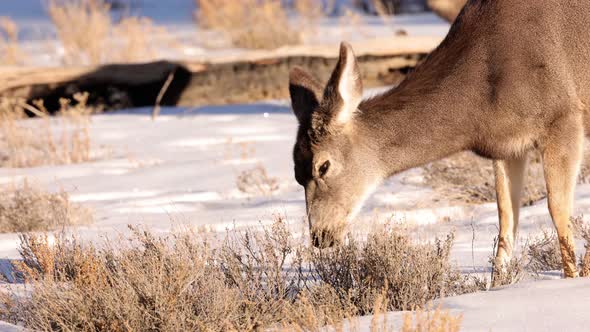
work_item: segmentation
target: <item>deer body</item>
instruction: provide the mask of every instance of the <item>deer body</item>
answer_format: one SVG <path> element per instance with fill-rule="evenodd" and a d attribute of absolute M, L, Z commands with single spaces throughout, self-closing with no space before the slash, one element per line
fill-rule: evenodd
<path fill-rule="evenodd" d="M 359 70 L 350 46 L 342 44 L 339 63 L 325 89 L 312 77 L 297 68 L 291 74 L 290 85 L 293 107 L 300 124 L 294 155 L 297 181 L 305 187 L 308 213 L 314 242 L 323 247 L 338 240 L 346 221 L 351 219 L 375 186 L 391 175 L 466 150 L 494 160 L 500 227 L 497 263 L 504 264 L 510 259 L 516 231 L 527 152 L 537 148 L 542 152 L 550 212 L 559 236 L 566 277 L 576 277 L 574 246 L 569 219 L 571 215 L 575 182 L 581 160 L 585 133 L 590 133 L 590 115 L 586 106 L 590 99 L 590 38 L 586 38 L 590 25 L 590 0 L 571 1 L 545 0 L 525 2 L 506 0 L 470 0 L 466 5 L 440 46 L 397 87 L 381 95 L 363 101 Z"/>

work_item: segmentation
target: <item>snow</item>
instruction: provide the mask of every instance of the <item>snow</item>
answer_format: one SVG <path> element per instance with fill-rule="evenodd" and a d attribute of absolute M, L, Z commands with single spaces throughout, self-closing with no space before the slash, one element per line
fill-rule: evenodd
<path fill-rule="evenodd" d="M 158 233 L 167 233 L 179 227 L 219 232 L 234 228 L 254 228 L 270 224 L 276 214 L 285 215 L 297 237 L 304 228 L 304 192 L 293 180 L 291 152 L 297 126 L 296 120 L 286 102 L 272 101 L 246 105 L 187 108 L 164 108 L 155 122 L 150 119 L 150 109 L 127 110 L 93 116 L 90 129 L 93 147 L 113 151 L 107 158 L 82 164 L 38 167 L 26 169 L 0 169 L 0 183 L 17 183 L 25 178 L 49 190 L 66 190 L 74 201 L 94 209 L 95 222 L 70 229 L 83 240 L 99 243 L 105 238 L 113 238 L 128 231 L 126 225 L 143 225 Z M 350 228 L 360 237 L 379 223 L 390 221 L 406 225 L 416 238 L 426 240 L 453 230 L 456 236 L 452 257 L 463 271 L 489 272 L 488 258 L 492 253 L 493 240 L 497 233 L 497 213 L 495 204 L 471 205 L 458 205 L 436 200 L 433 190 L 420 184 L 421 170 L 411 170 L 394 177 L 379 187 L 366 203 L 359 218 Z M 588 319 L 581 312 L 589 299 L 589 280 L 524 283 L 510 288 L 446 299 L 441 302 L 444 307 L 464 315 L 465 331 L 542 330 L 564 326 L 574 328 L 582 326 Z M 269 196 L 241 194 L 236 185 L 236 178 L 242 171 L 251 169 L 259 164 L 266 168 L 269 176 L 278 178 L 279 191 Z M 545 200 L 532 206 L 522 209 L 520 231 L 521 239 L 551 226 Z M 17 258 L 17 234 L 0 234 L 0 258 L 9 259 Z M 590 185 L 579 185 L 576 192 L 576 214 L 590 211 Z M 399 322 L 401 313 L 391 313 L 388 321 Z M 580 254 L 584 244 L 578 241 Z"/>
<path fill-rule="evenodd" d="M 590 315 L 588 315 L 588 304 L 590 300 L 590 278 L 580 278 L 565 280 L 553 280 L 521 283 L 510 287 L 499 288 L 486 292 L 482 292 L 447 298 L 434 302 L 434 307 L 449 311 L 452 315 L 462 315 L 461 331 L 465 332 L 478 331 L 492 331 L 496 332 L 507 331 L 586 331 L 590 325 Z M 398 328 L 402 325 L 404 312 L 393 312 L 378 318 L 381 326 L 384 318 L 389 329 Z M 352 325 L 360 327 L 354 330 L 359 332 L 370 331 L 372 316 L 364 316 Z"/>
<path fill-rule="evenodd" d="M 215 32 L 202 30 L 194 23 L 193 14 L 195 9 L 194 0 L 144 0 L 132 6 L 130 10 L 113 11 L 113 18 L 115 22 L 128 15 L 140 15 L 150 19 L 156 26 L 163 27 L 166 32 L 151 35 L 150 41 L 158 45 L 168 45 L 164 47 L 155 47 L 153 60 L 163 59 L 177 61 L 212 61 L 219 58 L 235 57 L 248 51 L 243 49 L 232 48 L 226 38 Z M 346 20 L 340 15 L 323 17 L 312 30 L 307 26 L 303 26 L 292 17 L 293 25 L 304 32 L 303 40 L 306 45 L 336 44 L 343 40 L 351 42 L 360 41 L 374 38 L 393 37 L 397 31 L 403 30 L 413 37 L 433 37 L 442 38 L 447 33 L 449 25 L 432 13 L 413 15 L 398 15 L 387 19 L 371 16 L 358 15 L 353 24 Z M 57 40 L 55 30 L 47 14 L 45 2 L 41 0 L 21 0 L 17 1 L 0 1 L 0 16 L 8 16 L 16 22 L 20 30 L 19 35 L 21 46 L 27 55 L 24 60 L 26 65 L 47 66 L 60 66 L 63 62 L 64 49 Z"/>
<path fill-rule="evenodd" d="M 105 158 L 81 164 L 37 167 L 26 169 L 0 169 L 0 184 L 16 184 L 26 178 L 31 182 L 53 191 L 66 190 L 73 201 L 93 208 L 95 223 L 76 227 L 75 231 L 88 240 L 96 241 L 109 234 L 125 232 L 127 224 L 142 224 L 163 232 L 169 231 L 176 226 L 203 227 L 224 231 L 226 227 L 254 227 L 270 223 L 276 214 L 284 214 L 299 232 L 303 225 L 305 201 L 302 188 L 294 181 L 291 152 L 298 123 L 285 101 L 270 101 L 247 105 L 209 106 L 193 108 L 164 108 L 155 122 L 150 119 L 150 109 L 127 110 L 92 116 L 90 129 L 91 141 L 95 150 L 110 151 Z M 379 187 L 366 203 L 359 218 L 350 228 L 360 236 L 372 229 L 376 223 L 393 222 L 406 224 L 421 238 L 426 239 L 451 231 L 457 234 L 453 257 L 462 268 L 484 270 L 488 267 L 488 258 L 492 251 L 493 238 L 497 235 L 497 213 L 495 204 L 460 205 L 438 200 L 433 190 L 421 183 L 421 171 L 417 169 L 397 175 Z M 239 191 L 236 182 L 240 173 L 261 166 L 266 169 L 269 176 L 277 179 L 279 190 L 271 195 L 248 194 Z M 521 238 L 552 226 L 545 203 L 541 201 L 533 206 L 523 208 L 520 228 Z M 0 257 L 17 258 L 15 234 L 0 235 Z M 590 185 L 580 185 L 577 190 L 576 213 L 581 214 L 590 209 Z"/>
<path fill-rule="evenodd" d="M 7 323 L 3 322 L 0 322 L 0 332 L 19 332 L 24 331 L 24 329 L 20 327 Z"/>
<path fill-rule="evenodd" d="M 0 185 L 18 184 L 25 179 L 51 191 L 66 190 L 73 201 L 93 208 L 95 218 L 94 223 L 70 228 L 83 240 L 96 242 L 127 232 L 127 224 L 143 225 L 158 233 L 166 233 L 179 226 L 221 232 L 229 228 L 259 227 L 271 223 L 276 214 L 284 215 L 298 236 L 304 228 L 304 192 L 293 179 L 292 149 L 298 124 L 286 101 L 263 101 L 245 105 L 163 108 L 159 117 L 153 122 L 150 117 L 151 109 L 133 109 L 92 116 L 90 128 L 91 141 L 98 157 L 96 161 L 73 165 L 45 166 L 26 169 L 0 168 Z M 378 223 L 393 222 L 407 225 L 418 239 L 430 239 L 454 230 L 456 238 L 452 257 L 463 271 L 487 271 L 494 238 L 498 233 L 496 204 L 459 205 L 439 200 L 431 188 L 423 185 L 421 170 L 410 170 L 387 181 L 368 199 L 358 219 L 350 228 L 360 237 Z M 445 299 L 440 302 L 442 307 L 464 315 L 463 326 L 465 331 L 544 330 L 583 330 L 590 322 L 585 309 L 590 299 L 590 279 L 526 282 L 509 288 Z M 445 36 L 449 25 L 431 14 L 392 17 L 386 24 L 379 18 L 365 17 L 360 25 L 342 25 L 339 17 L 324 17 L 317 32 L 307 42 L 311 44 L 333 43 L 342 39 L 355 40 L 393 35 L 396 30 L 403 29 L 411 36 Z M 184 41 L 182 49 L 161 55 L 171 59 L 200 59 L 224 54 L 239 55 L 240 50 L 226 48 L 213 51 L 206 50 L 196 37 L 200 34 L 192 21 L 193 0 L 146 0 L 131 13 L 148 16 Z M 40 0 L 0 1 L 0 15 L 13 17 L 22 29 L 20 36 L 35 65 L 57 65 L 61 63 L 53 29 Z M 277 178 L 280 189 L 270 195 L 251 195 L 238 191 L 236 180 L 241 173 L 259 165 L 266 169 L 269 176 Z M 552 226 L 544 200 L 521 210 L 520 239 Z M 17 257 L 17 234 L 0 234 L 0 263 Z M 590 212 L 590 185 L 579 185 L 576 191 L 576 215 Z M 399 326 L 402 313 L 390 313 L 387 320 Z M 11 326 L 0 324 L 0 331 L 14 331 Z M 371 317 L 358 318 L 367 327 Z M 578 241 L 578 252 L 582 252 L 583 244 Z"/>

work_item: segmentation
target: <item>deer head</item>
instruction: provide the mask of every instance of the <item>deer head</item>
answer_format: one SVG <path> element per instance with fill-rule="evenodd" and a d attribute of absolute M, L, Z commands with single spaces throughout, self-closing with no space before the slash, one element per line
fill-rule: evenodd
<path fill-rule="evenodd" d="M 362 122 L 362 114 L 359 109 L 363 91 L 360 72 L 351 46 L 346 43 L 341 43 L 339 60 L 325 88 L 312 76 L 297 67 L 290 72 L 290 92 L 293 110 L 299 122 L 299 128 L 294 149 L 295 178 L 305 189 L 306 206 L 312 240 L 316 247 L 329 247 L 340 241 L 348 222 L 355 217 L 367 197 L 384 177 L 379 170 L 379 162 L 372 143 L 364 133 L 367 129 Z"/>

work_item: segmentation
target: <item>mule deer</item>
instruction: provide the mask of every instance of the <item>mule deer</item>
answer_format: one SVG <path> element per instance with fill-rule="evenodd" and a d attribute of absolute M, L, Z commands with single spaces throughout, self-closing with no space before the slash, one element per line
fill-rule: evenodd
<path fill-rule="evenodd" d="M 536 148 L 542 152 L 549 211 L 558 233 L 565 277 L 577 277 L 573 236 L 570 224 L 576 179 L 581 161 L 585 134 L 590 130 L 590 117 L 586 105 L 590 97 L 590 39 L 585 36 L 590 27 L 590 0 L 567 1 L 551 0 L 527 1 L 495 0 L 469 0 L 443 41 L 398 87 L 363 101 L 361 74 L 351 47 L 345 43 L 341 44 L 339 60 L 325 88 L 312 76 L 297 67 L 290 74 L 290 91 L 293 109 L 299 123 L 294 155 L 296 181 L 304 187 L 312 241 L 318 247 L 328 247 L 339 241 L 347 222 L 355 216 L 367 196 L 385 179 L 401 171 L 468 150 L 494 161 L 500 227 L 496 262 L 501 265 L 511 258 L 518 223 L 519 205 L 527 152 Z"/>

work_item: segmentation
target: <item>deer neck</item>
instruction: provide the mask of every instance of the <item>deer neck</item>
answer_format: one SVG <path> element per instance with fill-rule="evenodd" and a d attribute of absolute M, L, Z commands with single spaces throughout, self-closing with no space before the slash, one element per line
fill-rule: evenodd
<path fill-rule="evenodd" d="M 364 101 L 359 107 L 362 136 L 369 140 L 365 143 L 372 146 L 373 151 L 378 154 L 385 175 L 389 176 L 402 171 L 444 158 L 458 152 L 470 149 L 477 133 L 474 126 L 472 109 L 482 106 L 473 88 L 465 88 L 467 82 L 471 81 L 469 75 L 464 75 L 465 71 L 443 65 L 437 58 L 428 60 L 397 87 L 383 94 Z"/>

